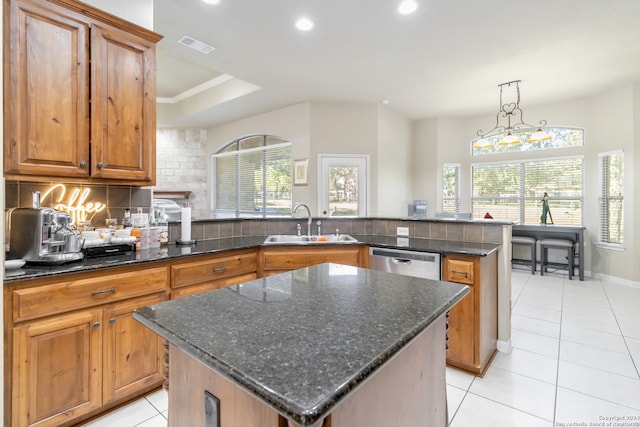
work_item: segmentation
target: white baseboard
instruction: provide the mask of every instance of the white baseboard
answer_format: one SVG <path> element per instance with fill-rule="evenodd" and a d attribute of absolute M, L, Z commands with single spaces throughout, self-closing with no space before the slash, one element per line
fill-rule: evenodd
<path fill-rule="evenodd" d="M 510 341 L 510 339 L 506 341 L 504 340 L 497 340 L 497 350 L 504 353 L 511 353 L 512 349 L 511 339 Z"/>
<path fill-rule="evenodd" d="M 593 278 L 612 283 L 619 284 L 627 286 L 636 288 L 640 288 L 640 281 L 634 281 L 622 278 L 601 273 L 597 273 L 592 276 Z"/>

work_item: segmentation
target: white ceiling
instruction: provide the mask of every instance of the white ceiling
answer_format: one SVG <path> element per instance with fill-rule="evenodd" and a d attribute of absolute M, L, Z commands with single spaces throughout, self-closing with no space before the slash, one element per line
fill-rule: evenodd
<path fill-rule="evenodd" d="M 388 98 L 389 107 L 413 119 L 470 115 L 498 111 L 498 83 L 521 79 L 522 107 L 587 96 L 617 84 L 640 80 L 640 0 L 417 0 L 421 6 L 414 15 L 402 16 L 394 12 L 399 0 L 220 0 L 219 5 L 208 5 L 199 0 L 154 0 L 154 30 L 166 37 L 158 45 L 158 96 L 171 99 L 172 104 L 159 103 L 158 125 L 208 127 L 304 101 L 375 102 Z M 210 55 L 203 55 L 176 42 L 186 34 L 217 48 Z M 294 22 L 301 14 L 315 20 L 315 29 L 303 34 L 294 28 Z M 217 87 L 214 79 L 206 91 L 194 96 L 188 90 L 222 75 L 233 76 Z"/>

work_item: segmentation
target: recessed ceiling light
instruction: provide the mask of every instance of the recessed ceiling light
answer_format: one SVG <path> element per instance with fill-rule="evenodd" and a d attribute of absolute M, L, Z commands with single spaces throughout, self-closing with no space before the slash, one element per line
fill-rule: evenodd
<path fill-rule="evenodd" d="M 204 3 L 209 4 L 214 4 L 214 5 L 219 3 L 221 1 L 219 0 L 202 0 Z"/>
<path fill-rule="evenodd" d="M 297 20 L 295 24 L 296 28 L 301 31 L 307 31 L 311 30 L 314 26 L 314 22 L 307 18 L 303 17 Z"/>
<path fill-rule="evenodd" d="M 418 3 L 416 1 L 412 0 L 403 0 L 399 5 L 397 9 L 398 14 L 406 15 L 410 14 L 416 11 L 418 7 Z"/>

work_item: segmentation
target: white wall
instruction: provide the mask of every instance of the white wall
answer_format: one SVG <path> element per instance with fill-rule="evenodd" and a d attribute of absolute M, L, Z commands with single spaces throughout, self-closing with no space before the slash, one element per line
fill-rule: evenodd
<path fill-rule="evenodd" d="M 409 212 L 408 206 L 413 202 L 413 182 L 411 178 L 413 174 L 412 153 L 412 142 L 413 138 L 411 122 L 404 116 L 384 106 L 378 106 L 378 147 L 377 154 L 378 160 L 377 171 L 377 200 L 385 202 L 378 203 L 377 216 L 406 216 Z"/>
<path fill-rule="evenodd" d="M 637 259 L 634 255 L 640 247 L 640 241 L 633 238 L 637 226 L 633 220 L 638 213 L 635 209 L 634 190 L 640 182 L 633 166 L 634 141 L 633 114 L 634 109 L 633 86 L 628 85 L 616 88 L 594 97 L 589 104 L 588 120 L 585 131 L 585 168 L 586 172 L 585 189 L 585 210 L 584 223 L 593 241 L 597 242 L 599 229 L 598 200 L 600 184 L 599 174 L 598 153 L 622 148 L 625 154 L 624 185 L 625 185 L 624 202 L 625 250 L 621 251 L 595 246 L 591 247 L 591 270 L 599 274 L 615 276 L 634 281 L 640 281 L 640 275 L 634 272 Z"/>
<path fill-rule="evenodd" d="M 376 104 L 365 104 L 312 102 L 310 116 L 310 192 L 312 197 L 309 201 L 315 214 L 319 214 L 317 205 L 318 175 L 318 154 L 370 154 L 370 165 L 371 189 L 369 189 L 371 210 L 375 212 L 377 204 L 377 195 L 373 189 L 377 188 L 378 160 L 377 149 L 378 131 L 377 127 L 378 119 L 378 113 Z"/>
<path fill-rule="evenodd" d="M 597 275 L 605 277 L 611 276 L 625 281 L 640 282 L 640 267 L 636 266 L 633 255 L 638 249 L 640 232 L 634 224 L 633 218 L 640 213 L 639 203 L 634 195 L 634 190 L 640 183 L 640 176 L 634 173 L 634 165 L 639 163 L 635 147 L 640 145 L 639 135 L 640 84 L 626 84 L 612 87 L 605 91 L 590 97 L 528 108 L 523 105 L 526 121 L 536 124 L 541 119 L 547 120 L 549 126 L 570 126 L 585 128 L 585 146 L 544 152 L 505 153 L 487 156 L 471 156 L 470 143 L 479 128 L 489 130 L 495 123 L 495 113 L 477 117 L 454 119 L 443 118 L 422 120 L 414 124 L 415 133 L 414 148 L 414 165 L 424 162 L 435 168 L 438 185 L 432 192 L 421 192 L 415 181 L 433 177 L 433 173 L 415 171 L 414 184 L 416 198 L 426 198 L 430 207 L 435 205 L 435 211 L 441 210 L 441 169 L 443 163 L 461 163 L 461 211 L 470 210 L 470 167 L 472 163 L 501 161 L 550 156 L 583 155 L 585 159 L 585 187 L 584 224 L 587 228 L 586 269 Z M 598 153 L 622 148 L 625 153 L 625 251 L 619 251 L 596 246 L 599 223 L 599 176 Z M 437 164 L 433 165 L 433 152 L 437 158 Z"/>
<path fill-rule="evenodd" d="M 640 166 L 640 82 L 633 85 L 633 131 L 634 147 L 632 151 L 625 154 L 625 159 L 627 162 L 628 169 L 634 171 L 638 168 L 634 166 Z M 627 231 L 625 236 L 630 236 L 631 241 L 640 243 L 640 226 L 636 226 L 632 229 Z M 636 261 L 631 263 L 632 264 L 634 280 L 640 280 L 640 263 Z M 640 215 L 640 197 L 635 196 L 632 205 L 634 215 Z M 640 177 L 635 177 L 629 192 L 636 193 L 640 179 Z M 632 217 L 627 217 L 627 223 L 633 222 Z M 637 253 L 637 246 L 634 253 Z"/>
<path fill-rule="evenodd" d="M 441 185 L 441 175 L 438 171 L 441 165 L 439 167 L 438 155 L 439 147 L 437 143 L 438 139 L 437 133 L 438 127 L 438 119 L 427 119 L 413 123 L 413 136 L 414 140 L 412 154 L 412 180 L 413 198 L 417 200 L 427 200 L 427 215 L 432 217 L 439 208 L 436 203 Z"/>

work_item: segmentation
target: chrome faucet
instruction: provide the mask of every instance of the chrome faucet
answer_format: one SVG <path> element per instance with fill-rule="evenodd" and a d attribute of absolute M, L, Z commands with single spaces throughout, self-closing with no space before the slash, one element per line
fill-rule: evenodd
<path fill-rule="evenodd" d="M 295 214 L 300 207 L 306 208 L 305 209 L 307 213 L 307 236 L 311 236 L 311 222 L 312 224 L 311 210 L 309 206 L 305 203 L 296 203 L 296 204 L 293 209 L 292 213 Z"/>

